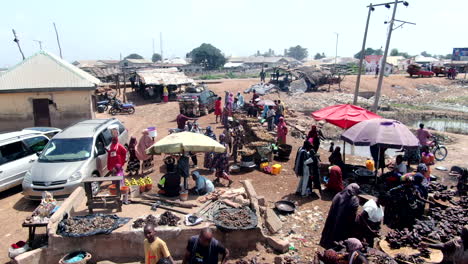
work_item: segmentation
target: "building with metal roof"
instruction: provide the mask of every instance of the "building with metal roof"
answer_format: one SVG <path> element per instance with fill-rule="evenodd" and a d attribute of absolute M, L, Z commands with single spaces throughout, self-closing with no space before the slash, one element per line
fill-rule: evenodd
<path fill-rule="evenodd" d="M 62 59 L 46 51 L 40 51 L 0 75 L 0 131 L 19 130 L 25 127 L 40 126 L 52 126 L 62 128 L 82 120 L 94 118 L 94 111 L 93 94 L 100 81 L 88 73 L 76 67 Z"/>

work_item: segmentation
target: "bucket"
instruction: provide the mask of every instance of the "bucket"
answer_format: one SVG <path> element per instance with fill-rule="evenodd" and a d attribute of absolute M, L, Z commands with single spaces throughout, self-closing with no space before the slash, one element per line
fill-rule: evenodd
<path fill-rule="evenodd" d="M 140 189 L 138 185 L 134 185 L 130 186 L 130 197 L 132 198 L 136 198 L 140 196 Z"/>
<path fill-rule="evenodd" d="M 140 185 L 139 187 L 140 193 L 144 193 L 146 190 L 146 185 Z"/>
<path fill-rule="evenodd" d="M 152 190 L 153 185 L 152 184 L 148 184 L 146 185 L 145 186 L 145 191 L 148 192 Z"/>
<path fill-rule="evenodd" d="M 109 186 L 109 189 L 110 195 L 117 195 L 117 188 L 115 184 L 113 184 Z"/>
<path fill-rule="evenodd" d="M 154 138 L 157 137 L 157 132 L 156 127 L 148 127 L 147 130 L 149 132 L 149 136 Z"/>
<path fill-rule="evenodd" d="M 274 164 L 272 167 L 272 174 L 276 175 L 279 174 L 280 174 L 282 166 L 283 165 L 278 164 Z"/>
<path fill-rule="evenodd" d="M 186 191 L 181 191 L 180 194 L 180 200 L 183 201 L 187 201 L 188 199 L 188 192 Z"/>
<path fill-rule="evenodd" d="M 122 194 L 126 194 L 129 193 L 130 189 L 128 186 L 123 186 L 121 187 L 120 187 Z"/>
<path fill-rule="evenodd" d="M 61 259 L 60 258 L 59 264 L 86 264 L 92 257 L 92 255 L 90 253 L 82 251 L 75 251 L 77 252 L 70 253 L 66 255 Z M 77 261 L 69 262 L 67 262 L 76 257 L 77 259 Z M 84 256 L 80 259 L 80 255 Z"/>

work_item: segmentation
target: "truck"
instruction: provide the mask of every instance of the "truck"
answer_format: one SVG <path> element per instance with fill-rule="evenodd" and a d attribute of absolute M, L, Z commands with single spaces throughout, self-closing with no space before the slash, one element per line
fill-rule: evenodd
<path fill-rule="evenodd" d="M 434 72 L 430 71 L 425 71 L 421 70 L 421 66 L 420 66 L 416 64 L 412 64 L 408 66 L 407 71 L 409 73 L 410 77 L 413 77 L 413 75 L 420 77 L 430 77 L 434 76 Z"/>
<path fill-rule="evenodd" d="M 210 90 L 204 85 L 197 86 L 193 86 L 186 88 L 185 93 L 179 95 L 177 99 L 179 103 L 179 107 L 180 113 L 187 116 L 196 117 L 206 115 L 214 110 L 215 102 L 218 97 L 214 92 Z"/>

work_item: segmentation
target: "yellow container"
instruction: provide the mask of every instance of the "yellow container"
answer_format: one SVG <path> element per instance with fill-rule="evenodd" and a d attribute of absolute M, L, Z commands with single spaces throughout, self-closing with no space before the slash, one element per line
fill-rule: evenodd
<path fill-rule="evenodd" d="M 274 164 L 272 167 L 272 174 L 280 174 L 282 167 L 282 165 L 278 164 Z"/>
<path fill-rule="evenodd" d="M 264 162 L 260 164 L 260 168 L 262 171 L 265 167 L 269 166 L 269 163 L 268 162 Z"/>
<path fill-rule="evenodd" d="M 375 168 L 374 161 L 369 159 L 367 160 L 366 160 L 365 164 L 367 169 L 370 171 L 374 171 Z"/>

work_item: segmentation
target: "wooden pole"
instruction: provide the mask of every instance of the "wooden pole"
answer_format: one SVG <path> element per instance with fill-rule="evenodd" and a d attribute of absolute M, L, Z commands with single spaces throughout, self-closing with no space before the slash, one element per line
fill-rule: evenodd
<path fill-rule="evenodd" d="M 17 38 L 16 33 L 14 29 L 12 29 L 12 31 L 14 35 L 14 42 L 16 42 L 20 52 L 22 56 L 23 60 L 25 60 L 25 57 L 23 52 L 21 48 L 19 43 L 19 39 Z"/>
<path fill-rule="evenodd" d="M 60 57 L 61 58 L 63 59 L 61 47 L 58 33 L 55 22 L 53 22 L 54 27 L 56 35 L 56 37 L 59 49 Z"/>
<path fill-rule="evenodd" d="M 127 102 L 126 93 L 126 79 L 125 70 L 123 73 L 124 84 L 123 93 L 123 101 L 126 102 Z"/>

